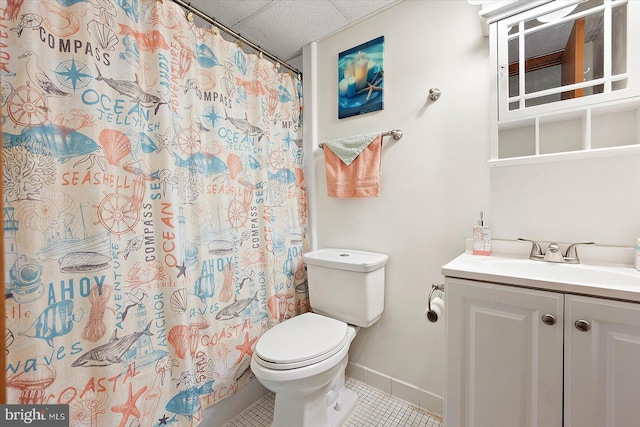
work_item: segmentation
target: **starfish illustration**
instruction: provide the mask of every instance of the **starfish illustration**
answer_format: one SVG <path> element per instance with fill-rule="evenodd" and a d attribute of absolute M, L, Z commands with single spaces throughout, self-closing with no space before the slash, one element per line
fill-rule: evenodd
<path fill-rule="evenodd" d="M 247 331 L 245 334 L 245 340 L 243 344 L 235 346 L 236 349 L 240 350 L 240 355 L 235 363 L 238 364 L 242 360 L 244 355 L 251 357 L 253 353 L 252 346 L 258 339 L 258 337 L 252 338 L 254 339 L 249 340 L 249 335 Z"/>
<path fill-rule="evenodd" d="M 112 412 L 117 412 L 122 413 L 122 419 L 118 427 L 124 427 L 127 425 L 128 417 L 132 415 L 137 418 L 140 418 L 140 412 L 136 406 L 136 402 L 140 397 L 146 390 L 148 386 L 145 386 L 133 394 L 132 389 L 132 385 L 130 382 L 129 387 L 128 398 L 126 402 L 120 405 L 116 405 L 111 408 Z"/>
<path fill-rule="evenodd" d="M 158 419 L 159 423 L 159 425 L 166 425 L 168 420 L 168 418 L 165 413 L 162 418 Z"/>
<path fill-rule="evenodd" d="M 185 276 L 186 270 L 186 268 L 184 260 L 183 261 L 181 265 L 176 265 L 177 270 L 178 268 L 178 273 L 177 278 L 182 277 L 180 276 Z"/>

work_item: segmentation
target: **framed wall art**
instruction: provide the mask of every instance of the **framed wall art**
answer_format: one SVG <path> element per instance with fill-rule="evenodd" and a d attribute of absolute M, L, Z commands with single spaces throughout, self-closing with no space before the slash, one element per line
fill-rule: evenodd
<path fill-rule="evenodd" d="M 384 35 L 339 53 L 338 58 L 338 115 L 339 119 L 367 113 L 383 109 L 384 89 Z"/>

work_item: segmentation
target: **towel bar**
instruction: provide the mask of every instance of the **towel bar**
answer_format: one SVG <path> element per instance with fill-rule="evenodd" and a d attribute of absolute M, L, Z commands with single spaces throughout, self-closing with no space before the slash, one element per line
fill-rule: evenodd
<path fill-rule="evenodd" d="M 391 135 L 395 140 L 399 140 L 401 139 L 403 135 L 403 131 L 399 129 L 393 129 L 393 130 L 382 132 L 382 137 Z M 319 143 L 319 148 L 323 149 L 324 147 L 324 143 Z"/>

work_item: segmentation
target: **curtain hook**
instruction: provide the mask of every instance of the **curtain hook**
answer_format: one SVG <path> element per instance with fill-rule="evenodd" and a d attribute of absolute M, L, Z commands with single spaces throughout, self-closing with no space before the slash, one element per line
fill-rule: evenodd
<path fill-rule="evenodd" d="M 191 22 L 195 21 L 194 20 L 193 14 L 191 8 L 191 3 L 189 2 L 188 4 L 189 10 L 186 11 L 186 17 L 187 21 Z"/>
<path fill-rule="evenodd" d="M 259 59 L 263 59 L 263 52 L 261 51 L 259 51 L 259 56 L 258 54 L 259 58 Z"/>
<path fill-rule="evenodd" d="M 219 35 L 219 30 L 214 24 L 213 26 L 212 24 L 211 29 L 212 34 L 217 35 Z"/>
<path fill-rule="evenodd" d="M 238 40 L 237 45 L 238 48 L 241 49 L 243 48 L 243 44 L 242 41 Z"/>
<path fill-rule="evenodd" d="M 276 63 L 275 65 L 275 69 L 278 70 L 280 67 L 280 63 Z"/>

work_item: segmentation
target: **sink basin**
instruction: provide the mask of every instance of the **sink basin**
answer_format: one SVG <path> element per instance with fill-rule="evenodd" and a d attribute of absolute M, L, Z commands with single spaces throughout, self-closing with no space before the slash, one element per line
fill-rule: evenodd
<path fill-rule="evenodd" d="M 554 263 L 531 260 L 524 256 L 509 254 L 500 254 L 488 256 L 475 256 L 466 252 L 441 268 L 444 276 L 529 287 L 554 291 L 584 294 L 636 301 L 640 302 L 640 272 L 629 266 L 621 264 L 600 265 L 590 264 L 576 264 Z"/>

